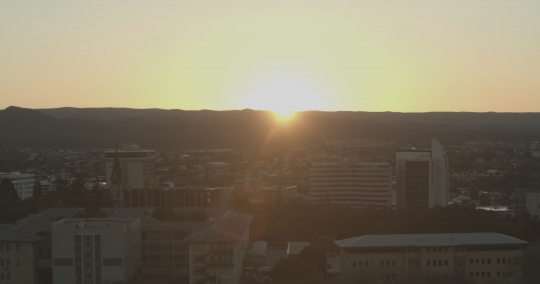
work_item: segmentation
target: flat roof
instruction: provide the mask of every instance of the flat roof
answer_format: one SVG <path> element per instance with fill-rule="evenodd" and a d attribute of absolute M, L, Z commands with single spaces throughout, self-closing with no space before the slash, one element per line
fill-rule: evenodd
<path fill-rule="evenodd" d="M 359 248 L 382 247 L 421 247 L 444 246 L 463 246 L 502 245 L 525 245 L 530 243 L 513 237 L 491 232 L 481 232 L 479 233 L 455 233 L 433 234 L 403 234 L 381 235 L 368 235 L 346 239 L 335 241 L 338 246 L 342 248 Z"/>

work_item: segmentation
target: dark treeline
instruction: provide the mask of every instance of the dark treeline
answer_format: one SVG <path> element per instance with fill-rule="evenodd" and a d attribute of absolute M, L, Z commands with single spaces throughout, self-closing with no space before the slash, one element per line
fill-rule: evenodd
<path fill-rule="evenodd" d="M 531 216 L 524 210 L 518 210 L 515 216 L 478 210 L 471 206 L 463 206 L 453 205 L 445 207 L 435 207 L 431 209 L 383 209 L 367 208 L 360 210 L 356 210 L 346 207 L 311 204 L 300 200 L 293 200 L 292 202 L 274 207 L 269 205 L 237 202 L 245 207 L 235 209 L 255 216 L 250 231 L 253 240 L 261 239 L 271 242 L 302 241 L 315 241 L 321 236 L 330 236 L 336 239 L 341 239 L 364 235 L 385 234 L 440 233 L 493 232 L 511 236 L 531 242 L 536 242 L 540 237 L 540 219 Z"/>

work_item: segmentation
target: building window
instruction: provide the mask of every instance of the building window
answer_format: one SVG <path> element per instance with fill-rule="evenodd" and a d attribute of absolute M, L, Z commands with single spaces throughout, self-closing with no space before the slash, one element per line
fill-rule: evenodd
<path fill-rule="evenodd" d="M 9 252 L 10 250 L 10 244 L 6 244 L 6 252 Z"/>
<path fill-rule="evenodd" d="M 354 260 L 352 263 L 352 267 L 356 267 L 356 262 Z"/>
<path fill-rule="evenodd" d="M 498 258 L 496 262 L 498 264 L 500 264 L 500 259 Z"/>
<path fill-rule="evenodd" d="M 487 277 L 491 277 L 491 272 L 487 272 Z"/>
<path fill-rule="evenodd" d="M 476 264 L 479 264 L 480 263 L 480 259 L 476 259 Z"/>
<path fill-rule="evenodd" d="M 478 272 L 476 272 L 476 277 L 479 277 L 480 275 L 480 273 Z"/>
<path fill-rule="evenodd" d="M 474 259 L 470 259 L 470 264 L 473 264 L 474 263 Z"/>
<path fill-rule="evenodd" d="M 386 261 L 386 266 L 390 266 L 390 261 Z"/>
<path fill-rule="evenodd" d="M 91 274 L 87 274 L 86 277 L 87 279 L 91 278 Z"/>
<path fill-rule="evenodd" d="M 438 262 L 434 261 L 432 263 L 433 266 L 436 266 L 436 263 Z"/>
<path fill-rule="evenodd" d="M 442 266 L 442 260 L 439 260 L 438 265 L 441 266 Z"/>
<path fill-rule="evenodd" d="M 396 261 L 392 261 L 392 266 L 396 267 L 394 266 L 396 266 Z"/>
<path fill-rule="evenodd" d="M 439 252 L 442 252 L 442 247 L 439 247 Z"/>
<path fill-rule="evenodd" d="M 86 242 L 86 246 L 89 247 L 90 247 L 90 242 Z"/>
<path fill-rule="evenodd" d="M 87 257 L 91 257 L 91 254 L 89 253 L 86 254 Z"/>
<path fill-rule="evenodd" d="M 365 261 L 364 266 L 367 267 L 368 267 L 368 261 Z"/>
<path fill-rule="evenodd" d="M 447 266 L 448 266 L 448 260 L 445 260 L 444 265 Z"/>
<path fill-rule="evenodd" d="M 16 244 L 16 251 L 19 252 L 20 250 L 20 244 Z"/>
<path fill-rule="evenodd" d="M 485 259 L 482 259 L 481 262 L 481 264 L 485 264 Z"/>
<path fill-rule="evenodd" d="M 491 264 L 491 259 L 487 259 L 487 264 Z"/>
<path fill-rule="evenodd" d="M 497 272 L 497 277 L 500 277 L 500 272 Z"/>
<path fill-rule="evenodd" d="M 10 259 L 6 259 L 6 267 L 10 267 Z"/>
<path fill-rule="evenodd" d="M 0 280 L 4 280 L 4 273 L 0 273 Z"/>
<path fill-rule="evenodd" d="M 503 264 L 506 264 L 506 258 L 503 258 L 502 261 Z"/>
<path fill-rule="evenodd" d="M 512 263 L 512 259 L 510 257 L 508 260 L 509 265 L 510 264 Z"/>
<path fill-rule="evenodd" d="M 0 252 L 3 252 L 4 250 L 4 244 L 0 244 Z"/>
<path fill-rule="evenodd" d="M 481 272 L 481 277 L 484 278 L 485 276 L 485 272 Z"/>
<path fill-rule="evenodd" d="M 122 259 L 103 259 L 103 266 L 122 266 Z"/>
<path fill-rule="evenodd" d="M 380 267 L 383 267 L 384 265 L 384 261 L 380 261 Z"/>
<path fill-rule="evenodd" d="M 448 247 L 445 247 L 444 250 L 446 252 L 448 252 Z"/>
<path fill-rule="evenodd" d="M 470 272 L 470 277 L 474 277 L 474 273 L 472 272 Z"/>
<path fill-rule="evenodd" d="M 16 266 L 19 267 L 20 267 L 20 259 L 17 259 L 16 262 Z"/>
<path fill-rule="evenodd" d="M 0 259 L 0 267 L 4 267 L 4 259 Z"/>
<path fill-rule="evenodd" d="M 91 263 L 89 262 L 87 262 L 86 265 L 87 267 L 91 267 Z"/>
<path fill-rule="evenodd" d="M 427 251 L 428 252 L 430 252 L 430 248 L 428 246 Z"/>
<path fill-rule="evenodd" d="M 11 280 L 11 276 L 10 273 L 7 273 L 6 276 L 6 280 Z"/>
<path fill-rule="evenodd" d="M 427 261 L 426 265 L 427 263 L 427 266 L 430 266 L 430 261 Z"/>

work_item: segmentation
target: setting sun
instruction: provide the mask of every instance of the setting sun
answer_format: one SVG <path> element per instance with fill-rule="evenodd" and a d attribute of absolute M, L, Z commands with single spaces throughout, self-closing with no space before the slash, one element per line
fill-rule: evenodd
<path fill-rule="evenodd" d="M 257 81 L 246 93 L 245 104 L 254 109 L 261 110 L 268 110 L 273 112 L 278 120 L 282 121 L 286 121 L 294 117 L 295 112 L 301 111 L 325 109 L 327 96 L 322 87 L 318 86 L 315 81 L 310 78 L 294 74 L 284 73 L 278 75 L 268 76 Z"/>

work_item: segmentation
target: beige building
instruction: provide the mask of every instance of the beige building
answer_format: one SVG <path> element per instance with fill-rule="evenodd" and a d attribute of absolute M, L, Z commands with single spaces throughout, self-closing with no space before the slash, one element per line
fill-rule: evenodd
<path fill-rule="evenodd" d="M 82 219 L 75 218 L 73 219 L 63 219 L 52 224 L 51 232 L 52 240 L 53 279 L 55 284 L 94 284 L 109 283 L 117 281 L 129 281 L 141 265 L 141 219 L 129 218 L 122 219 L 110 218 Z"/>
<path fill-rule="evenodd" d="M 341 240 L 335 242 L 341 249 L 341 273 L 344 274 L 359 271 L 374 273 L 381 279 L 390 280 L 417 273 L 436 273 L 446 275 L 461 275 L 476 278 L 510 278 L 522 275 L 523 269 L 523 252 L 528 242 L 511 237 L 494 233 L 450 233 L 448 234 L 414 234 L 392 235 L 369 235 Z"/>
<path fill-rule="evenodd" d="M 37 260 L 37 242 L 42 238 L 23 231 L 17 231 L 18 224 L 0 224 L 0 283 L 39 283 Z"/>
<path fill-rule="evenodd" d="M 309 171 L 309 190 L 310 200 L 316 203 L 321 203 L 335 205 L 346 205 L 355 207 L 376 206 L 382 206 L 387 207 L 391 206 L 392 200 L 391 194 L 392 186 L 392 168 L 387 162 L 359 162 L 352 160 L 344 159 L 340 161 L 318 162 L 313 163 Z"/>
<path fill-rule="evenodd" d="M 156 155 L 155 150 L 141 150 L 133 145 L 125 145 L 124 150 L 118 150 L 118 153 L 111 151 L 105 152 L 105 167 L 107 188 L 110 188 L 115 155 L 118 155 L 122 176 L 122 183 L 123 187 L 138 188 L 144 188 L 146 183 L 150 181 L 152 176 L 154 173 L 154 167 Z"/>

